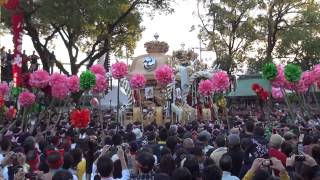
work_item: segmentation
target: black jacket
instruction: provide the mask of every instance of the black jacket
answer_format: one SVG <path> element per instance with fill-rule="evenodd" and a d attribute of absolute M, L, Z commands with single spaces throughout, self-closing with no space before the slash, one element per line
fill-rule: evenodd
<path fill-rule="evenodd" d="M 239 147 L 234 147 L 236 148 L 229 149 L 227 153 L 228 154 L 231 156 L 232 160 L 232 168 L 231 173 L 233 176 L 237 176 L 238 177 L 240 173 L 241 168 L 243 165 L 244 155 L 244 151 Z"/>

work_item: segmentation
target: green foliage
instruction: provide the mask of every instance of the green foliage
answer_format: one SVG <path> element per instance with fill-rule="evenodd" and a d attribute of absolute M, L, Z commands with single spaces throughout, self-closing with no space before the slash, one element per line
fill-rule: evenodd
<path fill-rule="evenodd" d="M 105 54 L 120 53 L 126 48 L 128 55 L 131 55 L 136 46 L 136 42 L 140 39 L 143 28 L 141 25 L 142 20 L 142 16 L 144 8 L 154 9 L 166 12 L 173 12 L 170 7 L 173 0 L 53 0 L 41 0 L 34 3 L 29 0 L 21 0 L 21 7 L 25 14 L 25 24 L 24 29 L 31 38 L 36 49 L 44 65 L 44 68 L 48 68 L 48 53 L 55 49 L 49 49 L 49 45 L 57 36 L 62 40 L 68 53 L 72 74 L 77 74 L 80 67 L 83 65 L 91 66 L 94 62 Z M 10 18 L 5 10 L 4 20 L 7 27 L 10 27 Z M 57 62 L 57 67 L 65 73 L 71 72 L 65 69 L 63 65 Z M 88 56 L 83 59 L 79 59 L 79 51 L 85 52 Z"/>
<path fill-rule="evenodd" d="M 290 82 L 297 82 L 299 81 L 301 77 L 302 71 L 300 67 L 301 66 L 298 66 L 293 64 L 289 64 L 285 66 L 284 73 L 286 80 Z"/>
<path fill-rule="evenodd" d="M 263 73 L 263 77 L 268 80 L 270 81 L 274 80 L 277 76 L 278 74 L 276 65 L 273 63 L 268 63 L 264 65 L 262 73 Z"/>
<path fill-rule="evenodd" d="M 96 84 L 96 76 L 90 71 L 88 70 L 84 72 L 80 75 L 80 88 L 83 90 L 89 90 L 95 86 Z"/>
<path fill-rule="evenodd" d="M 18 87 L 13 87 L 11 90 L 11 96 L 16 99 L 17 97 L 18 99 L 18 97 L 22 91 L 22 88 Z"/>
<path fill-rule="evenodd" d="M 199 4 L 202 4 L 203 8 L 207 10 L 207 14 L 203 15 L 199 14 L 202 24 L 202 37 L 210 42 L 208 48 L 213 50 L 216 52 L 217 58 L 216 64 L 219 64 L 221 68 L 229 73 L 235 72 L 235 71 L 240 69 L 240 65 L 244 62 L 249 58 L 248 52 L 252 49 L 252 42 L 258 38 L 256 35 L 254 27 L 255 21 L 254 17 L 250 16 L 250 12 L 257 6 L 258 2 L 257 0 L 248 0 L 244 1 L 230 0 L 221 0 L 219 4 L 214 4 L 209 0 L 198 0 Z"/>
<path fill-rule="evenodd" d="M 320 63 L 320 51 L 317 50 L 320 48 L 320 14 L 319 1 L 299 0 L 288 0 L 284 1 L 274 0 L 252 0 L 248 1 L 222 0 L 217 4 L 211 3 L 214 1 L 206 0 L 197 0 L 202 6 L 199 12 L 207 10 L 206 14 L 198 14 L 201 21 L 201 27 L 200 34 L 203 40 L 209 42 L 208 48 L 214 50 L 217 56 L 216 64 L 220 64 L 223 69 L 229 72 L 235 72 L 241 70 L 244 66 L 248 67 L 247 72 L 256 73 L 262 70 L 263 64 L 274 62 L 272 61 L 283 63 L 289 62 L 297 64 L 301 66 L 303 70 L 309 69 L 315 64 Z"/>
<path fill-rule="evenodd" d="M 286 31 L 281 34 L 281 42 L 277 49 L 277 54 L 281 57 L 285 58 L 290 57 L 294 57 L 289 59 L 289 62 L 297 64 L 302 67 L 303 70 L 310 70 L 313 65 L 320 63 L 319 59 L 320 55 L 320 50 L 319 52 L 320 44 L 320 17 L 319 4 L 310 3 L 310 4 L 301 10 L 301 15 L 296 17 L 292 24 Z"/>

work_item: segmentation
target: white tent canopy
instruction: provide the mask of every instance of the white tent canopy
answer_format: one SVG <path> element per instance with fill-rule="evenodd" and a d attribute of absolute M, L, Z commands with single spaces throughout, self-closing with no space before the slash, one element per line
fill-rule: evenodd
<path fill-rule="evenodd" d="M 108 107 L 116 107 L 117 105 L 117 95 L 118 87 L 113 87 L 111 91 L 101 99 L 101 106 L 105 108 Z M 123 105 L 128 105 L 129 103 L 128 97 L 125 92 L 122 88 L 120 88 L 119 97 L 121 107 Z"/>

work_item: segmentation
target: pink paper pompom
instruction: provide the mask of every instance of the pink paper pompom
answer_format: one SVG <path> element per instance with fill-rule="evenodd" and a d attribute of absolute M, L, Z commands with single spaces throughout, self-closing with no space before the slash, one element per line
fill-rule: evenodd
<path fill-rule="evenodd" d="M 52 74 L 50 78 L 49 83 L 50 86 L 54 86 L 56 84 L 66 83 L 68 81 L 68 77 L 65 75 L 57 73 L 53 73 L 55 74 Z"/>
<path fill-rule="evenodd" d="M 297 84 L 291 85 L 295 88 L 291 88 L 291 90 L 295 90 L 301 93 L 306 93 L 311 85 L 315 82 L 315 79 L 314 72 L 310 71 L 305 71 L 304 73 L 303 71 L 301 78 L 298 82 Z"/>
<path fill-rule="evenodd" d="M 128 73 L 128 67 L 125 63 L 121 62 L 116 62 L 118 63 L 113 64 L 111 68 L 112 77 L 116 79 L 120 79 L 125 77 Z"/>
<path fill-rule="evenodd" d="M 32 106 L 35 102 L 36 96 L 32 93 L 27 91 L 23 91 L 25 92 L 20 93 L 18 100 L 19 104 L 23 107 L 28 107 Z"/>
<path fill-rule="evenodd" d="M 294 90 L 295 90 L 301 93 L 305 93 L 304 94 L 308 91 L 309 87 L 305 85 L 306 84 L 302 81 L 299 81 L 297 85 L 296 83 L 295 86 Z"/>
<path fill-rule="evenodd" d="M 284 95 L 280 88 L 272 87 L 272 97 L 275 99 L 279 100 L 283 99 Z"/>
<path fill-rule="evenodd" d="M 103 65 L 99 64 L 95 64 L 97 65 L 93 65 L 90 69 L 91 72 L 95 74 L 101 74 L 99 75 L 105 76 L 106 75 L 106 71 Z"/>
<path fill-rule="evenodd" d="M 215 73 L 212 78 L 211 80 L 215 91 L 225 91 L 229 89 L 230 84 L 229 80 L 229 76 L 228 76 L 227 72 L 223 71 L 218 71 L 220 72 Z"/>
<path fill-rule="evenodd" d="M 36 71 L 31 74 L 30 75 L 29 81 L 29 85 L 34 88 L 43 88 L 47 86 L 49 82 L 50 78 L 50 76 L 48 72 L 44 70 L 38 70 Z"/>
<path fill-rule="evenodd" d="M 280 65 L 278 67 L 277 65 L 278 74 L 276 78 L 272 81 L 272 86 L 278 88 L 284 88 L 287 82 L 286 81 L 284 74 L 284 67 Z"/>
<path fill-rule="evenodd" d="M 74 93 L 79 92 L 80 87 L 79 78 L 78 76 L 74 75 L 72 77 L 71 75 L 68 79 L 68 87 L 70 91 L 70 92 Z"/>
<path fill-rule="evenodd" d="M 69 78 L 65 75 L 57 73 L 54 73 L 50 78 L 49 84 L 51 87 L 51 95 L 55 98 L 62 100 L 68 95 L 69 91 Z"/>
<path fill-rule="evenodd" d="M 320 80 L 320 64 L 316 64 L 318 65 L 315 65 L 312 71 L 313 75 L 316 80 Z"/>
<path fill-rule="evenodd" d="M 308 87 L 309 88 L 316 80 L 316 78 L 313 72 L 311 71 L 305 71 L 304 73 L 303 71 L 300 81 L 303 82 L 304 86 Z"/>
<path fill-rule="evenodd" d="M 285 82 L 284 87 L 285 89 L 292 90 L 292 91 L 296 89 L 297 88 L 295 84 L 287 81 L 285 79 L 284 84 Z"/>
<path fill-rule="evenodd" d="M 209 96 L 213 93 L 214 89 L 214 87 L 213 83 L 209 80 L 201 80 L 199 84 L 198 90 L 199 88 L 199 93 L 204 96 Z"/>
<path fill-rule="evenodd" d="M 154 73 L 156 81 L 162 86 L 165 86 L 173 82 L 174 77 L 174 73 L 172 68 L 171 67 L 167 65 L 164 65 L 155 70 L 155 75 Z"/>
<path fill-rule="evenodd" d="M 99 74 L 96 74 L 96 85 L 93 90 L 94 93 L 101 93 L 105 91 L 107 87 L 107 79 L 105 78 L 106 77 Z"/>
<path fill-rule="evenodd" d="M 67 84 L 68 83 L 57 83 L 52 86 L 51 87 L 51 95 L 55 98 L 60 99 L 58 100 L 63 100 L 67 96 L 69 92 L 69 88 Z"/>
<path fill-rule="evenodd" d="M 140 89 L 145 87 L 146 81 L 145 76 L 142 74 L 135 74 L 135 76 L 134 74 L 130 80 L 130 84 L 133 89 Z"/>
<path fill-rule="evenodd" d="M 0 96 L 4 96 L 8 95 L 8 94 L 10 90 L 10 89 L 7 82 L 3 82 L 1 83 L 0 84 Z"/>

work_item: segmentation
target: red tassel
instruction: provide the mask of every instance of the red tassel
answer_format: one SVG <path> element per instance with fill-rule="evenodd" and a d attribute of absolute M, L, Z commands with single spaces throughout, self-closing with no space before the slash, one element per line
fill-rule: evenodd
<path fill-rule="evenodd" d="M 71 113 L 70 117 L 71 121 L 71 123 L 74 127 L 81 128 L 86 128 L 88 125 L 90 121 L 90 113 L 89 109 L 86 108 L 81 110 L 75 110 Z"/>
<path fill-rule="evenodd" d="M 269 93 L 263 90 L 263 92 L 262 90 L 259 94 L 260 98 L 264 101 L 267 101 L 269 98 Z"/>
<path fill-rule="evenodd" d="M 252 89 L 255 93 L 259 94 L 262 90 L 263 92 L 263 89 L 259 84 L 255 83 L 252 85 Z"/>
<path fill-rule="evenodd" d="M 2 95 L 0 95 L 0 107 L 3 107 L 4 105 L 4 100 Z"/>

